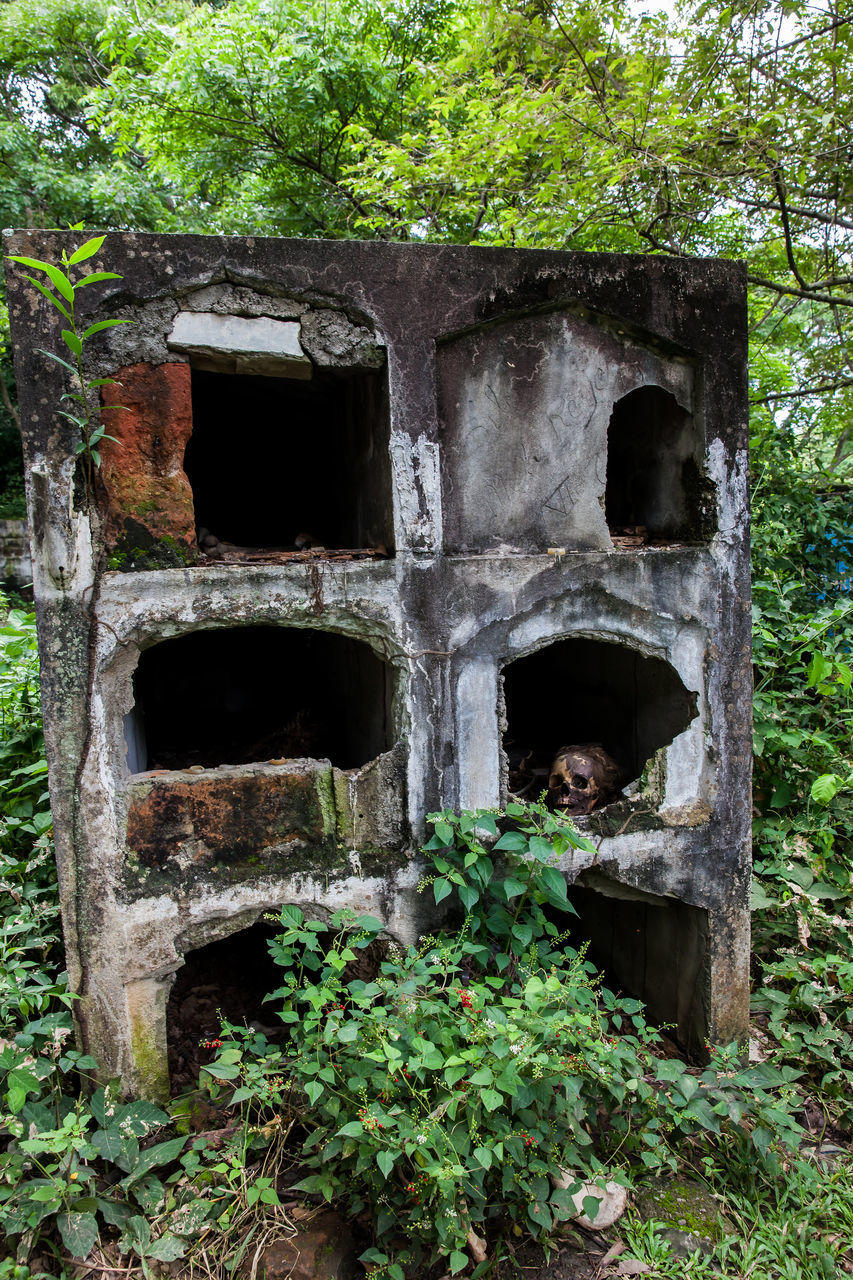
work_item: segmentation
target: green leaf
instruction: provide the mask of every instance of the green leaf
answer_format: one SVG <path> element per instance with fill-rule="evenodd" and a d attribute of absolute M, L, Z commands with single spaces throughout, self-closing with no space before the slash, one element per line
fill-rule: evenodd
<path fill-rule="evenodd" d="M 487 1111 L 492 1112 L 502 1105 L 504 1100 L 502 1094 L 492 1089 L 486 1088 L 481 1091 L 480 1098 L 483 1105 Z"/>
<path fill-rule="evenodd" d="M 453 845 L 453 830 L 451 826 L 444 822 L 437 822 L 434 829 L 436 835 L 444 847 L 448 847 Z"/>
<path fill-rule="evenodd" d="M 833 799 L 839 789 L 840 779 L 835 773 L 822 774 L 813 781 L 811 788 L 811 798 L 818 803 L 827 804 Z"/>
<path fill-rule="evenodd" d="M 93 324 L 86 329 L 81 336 L 84 341 L 98 332 L 123 324 L 134 323 L 131 319 L 120 319 L 116 318 L 102 321 Z"/>
<path fill-rule="evenodd" d="M 82 352 L 82 343 L 81 339 L 73 330 L 63 329 L 61 335 L 67 346 L 75 355 L 79 356 Z"/>
<path fill-rule="evenodd" d="M 71 374 L 76 377 L 78 372 L 72 365 L 62 358 L 54 353 L 40 348 L 34 348 L 37 352 L 54 361 L 63 367 Z"/>
<path fill-rule="evenodd" d="M 68 259 L 69 265 L 75 265 L 88 259 L 96 254 L 105 240 L 105 234 L 88 240 L 75 251 Z"/>
<path fill-rule="evenodd" d="M 547 866 L 542 868 L 539 874 L 540 879 L 549 894 L 561 902 L 566 901 L 567 891 L 567 886 L 565 878 L 557 868 Z"/>
<path fill-rule="evenodd" d="M 182 1136 L 156 1145 L 147 1149 L 140 1154 L 139 1159 L 129 1176 L 123 1180 L 122 1185 L 128 1187 L 151 1169 L 167 1163 L 176 1158 L 185 1145 L 186 1138 Z"/>
<path fill-rule="evenodd" d="M 507 832 L 494 844 L 494 850 L 503 850 L 519 852 L 527 850 L 528 842 L 528 837 L 518 832 Z"/>
<path fill-rule="evenodd" d="M 24 265 L 44 272 L 61 296 L 71 304 L 74 300 L 74 289 L 69 279 L 63 271 L 54 265 L 29 258 L 21 257 L 14 260 Z"/>
<path fill-rule="evenodd" d="M 68 321 L 69 323 L 73 322 L 71 314 L 56 295 L 41 282 L 30 276 L 24 277 L 49 301 L 55 306 Z"/>
<path fill-rule="evenodd" d="M 154 1241 L 145 1251 L 144 1256 L 148 1259 L 152 1259 L 164 1262 L 171 1262 L 184 1257 L 189 1246 L 173 1234 L 167 1232 Z"/>
<path fill-rule="evenodd" d="M 362 1124 L 358 1121 L 350 1121 L 337 1131 L 337 1136 L 344 1137 L 359 1137 L 363 1135 L 364 1131 Z"/>
<path fill-rule="evenodd" d="M 452 887 L 448 880 L 440 877 L 435 880 L 433 885 L 434 897 L 436 904 L 440 902 L 452 892 Z"/>
<path fill-rule="evenodd" d="M 523 893 L 526 887 L 524 883 L 510 876 L 504 879 L 502 883 L 506 898 L 510 899 Z"/>
<path fill-rule="evenodd" d="M 122 279 L 122 276 L 113 272 L 94 272 L 76 281 L 75 289 L 78 289 L 94 283 L 110 279 Z"/>
<path fill-rule="evenodd" d="M 304 1087 L 310 1101 L 314 1105 L 324 1092 L 324 1085 L 316 1081 L 308 1081 Z"/>
<path fill-rule="evenodd" d="M 493 1161 L 492 1153 L 490 1149 L 482 1146 L 475 1148 L 473 1154 L 478 1163 L 485 1169 L 489 1169 Z"/>
<path fill-rule="evenodd" d="M 81 1259 L 86 1258 L 99 1238 L 99 1231 L 96 1217 L 91 1213 L 68 1212 L 57 1215 L 56 1222 L 64 1244 L 73 1257 Z"/>
<path fill-rule="evenodd" d="M 454 1275 L 465 1269 L 469 1262 L 468 1255 L 458 1250 L 454 1250 L 450 1252 L 449 1261 L 450 1273 Z"/>
<path fill-rule="evenodd" d="M 379 1151 L 376 1156 L 377 1164 L 386 1181 L 394 1167 L 395 1159 L 391 1152 L 387 1151 Z"/>

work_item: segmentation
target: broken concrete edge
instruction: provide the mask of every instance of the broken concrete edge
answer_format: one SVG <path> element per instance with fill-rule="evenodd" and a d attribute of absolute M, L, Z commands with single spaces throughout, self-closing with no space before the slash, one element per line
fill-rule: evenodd
<path fill-rule="evenodd" d="M 164 343 L 177 314 L 196 303 L 208 313 L 236 314 L 252 290 L 251 308 L 275 310 L 270 297 L 300 296 L 309 309 L 273 317 L 307 326 L 334 301 L 387 343 L 391 421 L 388 450 L 397 564 L 374 563 L 344 574 L 342 592 L 324 575 L 325 626 L 343 628 L 349 611 L 380 617 L 404 656 L 401 695 L 409 715 L 406 818 L 416 834 L 430 809 L 489 806 L 502 799 L 501 686 L 504 667 L 535 646 L 584 635 L 664 655 L 699 699 L 700 718 L 667 750 L 665 775 L 654 781 L 663 803 L 662 828 L 630 809 L 631 825 L 608 836 L 604 861 L 617 879 L 699 903 L 719 921 L 707 1005 L 721 1025 L 735 1023 L 745 1008 L 737 967 L 743 960 L 748 765 L 748 669 L 743 274 L 738 266 L 615 257 L 393 246 L 115 235 L 108 242 L 126 279 L 101 294 L 102 315 L 123 305 L 146 316 L 130 347 L 101 345 L 106 373 L 132 358 L 151 365 L 187 363 Z M 549 494 L 536 470 L 503 515 L 518 525 L 484 554 L 446 555 L 453 541 L 445 519 L 459 490 L 441 472 L 449 441 L 435 402 L 438 365 L 448 372 L 469 338 L 480 352 L 501 339 L 513 317 L 523 319 L 527 355 L 536 336 L 582 332 L 591 377 L 573 389 L 560 383 L 555 420 L 562 429 L 591 410 L 600 437 L 607 402 L 651 381 L 700 415 L 708 469 L 716 485 L 719 525 L 711 543 L 671 551 L 652 548 L 614 554 L 598 501 L 597 549 L 548 559 L 541 547 L 568 545 L 570 538 L 549 536 L 524 556 L 528 507 L 540 508 Z M 99 933 L 123 854 L 120 810 L 103 811 L 103 795 L 123 779 L 113 686 L 92 666 L 88 601 L 96 595 L 99 641 L 110 626 L 124 637 L 128 685 L 133 646 L 176 634 L 170 611 L 186 611 L 179 626 L 249 623 L 316 625 L 318 607 L 286 567 L 262 577 L 243 567 L 180 567 L 136 573 L 135 592 L 124 597 L 91 554 L 102 538 L 98 514 L 75 505 L 73 469 L 65 462 L 72 436 L 55 414 L 62 376 L 28 348 L 52 345 L 45 306 L 16 278 L 9 286 L 31 479 L 30 519 L 41 540 L 35 568 L 42 651 L 60 667 L 42 674 L 56 714 L 49 728 L 52 786 L 69 792 L 57 801 L 58 837 L 69 932 L 86 912 L 86 944 Z M 616 379 L 602 389 L 594 355 L 618 351 Z M 46 234 L 35 251 L 46 257 L 70 238 Z M 551 421 L 545 392 L 530 421 Z M 190 882 L 180 887 L 181 911 L 194 906 Z M 463 413 L 455 441 L 465 455 L 467 425 Z M 332 347 L 327 314 L 316 337 Z M 25 235 L 14 247 L 33 252 L 34 239 Z M 638 360 L 641 376 L 622 364 Z M 513 376 L 500 368 L 513 396 Z"/>

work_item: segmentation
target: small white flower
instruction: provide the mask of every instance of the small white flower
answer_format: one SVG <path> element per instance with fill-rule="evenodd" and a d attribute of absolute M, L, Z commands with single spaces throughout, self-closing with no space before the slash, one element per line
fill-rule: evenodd
<path fill-rule="evenodd" d="M 486 1019 L 485 1024 L 487 1028 L 494 1029 L 496 1024 L 492 1019 Z"/>
<path fill-rule="evenodd" d="M 519 1054 L 523 1050 L 523 1045 L 519 1042 L 509 1046 L 511 1053 L 515 1055 Z"/>
<path fill-rule="evenodd" d="M 418 1144 L 424 1144 L 427 1140 L 426 1135 L 419 1135 L 416 1140 Z"/>

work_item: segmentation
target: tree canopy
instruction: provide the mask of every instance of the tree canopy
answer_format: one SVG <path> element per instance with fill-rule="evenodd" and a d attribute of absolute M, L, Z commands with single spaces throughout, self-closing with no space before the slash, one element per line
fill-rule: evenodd
<path fill-rule="evenodd" d="M 805 467 L 833 478 L 844 477 L 853 452 L 851 340 L 853 217 L 852 21 L 833 0 L 743 0 L 730 4 L 683 0 L 674 14 L 610 0 L 491 0 L 219 0 L 5 0 L 0 6 L 0 72 L 5 90 L 0 130 L 2 224 L 65 225 L 346 237 L 350 236 L 744 257 L 750 283 L 755 457 L 761 466 Z"/>

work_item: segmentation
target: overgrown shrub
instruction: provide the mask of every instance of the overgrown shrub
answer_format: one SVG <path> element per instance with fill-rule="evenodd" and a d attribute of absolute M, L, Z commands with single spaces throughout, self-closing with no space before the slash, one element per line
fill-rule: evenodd
<path fill-rule="evenodd" d="M 280 917 L 284 931 L 270 946 L 285 981 L 275 994 L 290 1041 L 277 1048 L 256 1034 L 226 1026 L 227 1042 L 207 1071 L 215 1094 L 229 1080 L 238 1085 L 229 1100 L 262 1115 L 283 1103 L 306 1119 L 301 1158 L 309 1173 L 296 1187 L 344 1204 L 350 1216 L 368 1209 L 376 1241 L 363 1260 L 386 1268 L 394 1280 L 441 1258 L 455 1274 L 483 1255 L 482 1238 L 508 1230 L 541 1239 L 578 1211 L 572 1200 L 586 1181 L 624 1175 L 632 1163 L 652 1170 L 676 1166 L 672 1141 L 699 1132 L 718 1134 L 725 1124 L 759 1156 L 768 1156 L 776 1138 L 792 1141 L 799 1130 L 771 1090 L 788 1090 L 797 1072 L 739 1068 L 730 1053 L 701 1073 L 657 1054 L 659 1035 L 646 1024 L 639 1002 L 610 993 L 552 916 L 572 912 L 556 861 L 570 846 L 584 843 L 570 825 L 541 806 L 509 805 L 509 829 L 499 836 L 495 812 L 433 815 L 434 835 L 427 845 L 436 872 L 425 880 L 437 903 L 455 896 L 462 912 L 447 930 L 387 957 L 373 980 L 347 980 L 347 968 L 380 931 L 380 921 L 340 911 L 327 925 L 287 906 Z M 594 1218 L 599 1199 L 591 1193 L 584 1206 Z"/>

